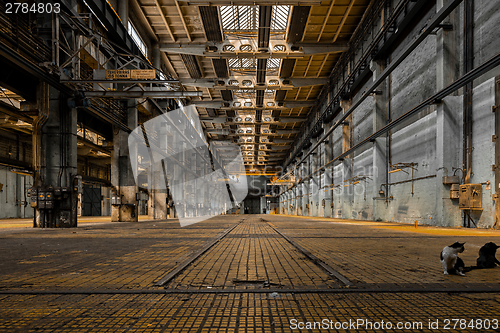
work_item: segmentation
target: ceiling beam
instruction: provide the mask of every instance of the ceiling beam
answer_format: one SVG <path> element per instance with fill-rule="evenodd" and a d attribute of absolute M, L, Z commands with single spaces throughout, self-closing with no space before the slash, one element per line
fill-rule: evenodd
<path fill-rule="evenodd" d="M 303 35 L 305 32 L 304 30 L 306 26 L 308 19 L 311 7 L 309 6 L 295 6 L 292 8 L 292 12 L 290 16 L 289 26 L 287 34 L 287 39 L 286 41 L 290 43 L 294 43 L 302 40 Z"/>
<path fill-rule="evenodd" d="M 316 77 L 319 77 L 321 72 L 322 71 L 325 64 L 329 56 L 329 54 L 325 54 L 324 58 L 316 75 Z"/>
<path fill-rule="evenodd" d="M 303 76 L 305 78 L 312 62 L 313 56 L 310 56 L 305 70 Z"/>
<path fill-rule="evenodd" d="M 182 23 L 187 35 L 189 41 L 190 41 L 191 43 L 192 39 L 190 35 L 189 31 L 184 18 L 181 8 L 180 8 L 178 0 L 174 0 L 176 6 Z"/>
<path fill-rule="evenodd" d="M 168 99 L 172 98 L 195 97 L 202 97 L 202 91 L 133 91 L 129 90 L 127 91 L 88 91 L 84 92 L 85 96 L 90 98 L 99 97 L 127 98 L 144 98 L 148 97 L 153 98 L 163 98 Z"/>
<path fill-rule="evenodd" d="M 272 6 L 259 6 L 259 16 L 258 39 L 258 49 L 262 51 L 267 51 L 269 46 L 269 42 L 271 25 L 272 14 L 273 8 Z"/>
<path fill-rule="evenodd" d="M 164 24 L 167 29 L 170 36 L 173 42 L 176 42 L 176 40 L 167 21 L 162 9 L 158 1 L 159 0 L 154 0 L 154 2 L 158 11 L 159 11 L 161 18 Z"/>
<path fill-rule="evenodd" d="M 182 43 L 160 43 L 160 50 L 164 52 L 182 54 L 187 54 L 201 56 L 208 58 L 247 58 L 266 59 L 270 58 L 293 59 L 300 59 L 307 55 L 311 55 L 327 53 L 339 53 L 347 51 L 349 48 L 346 43 L 329 44 L 303 43 L 298 43 L 290 44 L 282 43 L 287 49 L 282 52 L 272 50 L 273 43 L 270 43 L 271 47 L 264 51 L 253 50 L 249 51 L 240 51 L 238 42 L 234 44 L 235 51 L 228 51 L 224 50 L 224 46 L 232 43 L 219 43 L 215 44 L 211 43 Z"/>
<path fill-rule="evenodd" d="M 222 42 L 223 39 L 221 26 L 220 23 L 220 17 L 219 12 L 217 7 L 212 6 L 208 5 L 209 6 L 198 6 L 198 10 L 200 17 L 202 21 L 202 27 L 207 41 L 214 42 Z"/>
<path fill-rule="evenodd" d="M 354 4 L 355 0 L 351 0 L 345 13 L 340 23 L 338 28 L 332 41 L 332 43 L 335 43 L 339 35 L 342 28 L 345 23 L 350 12 Z"/>
<path fill-rule="evenodd" d="M 141 5 L 138 2 L 138 0 L 131 0 L 131 2 L 134 8 L 135 8 L 135 12 L 138 13 L 139 18 L 143 23 L 144 27 L 145 27 L 149 34 L 151 39 L 156 42 L 160 41 L 159 40 L 156 34 L 146 16 Z"/>
<path fill-rule="evenodd" d="M 319 33 L 317 40 L 317 42 L 319 42 L 322 36 L 324 30 L 326 26 L 327 22 L 332 10 L 336 0 L 332 0 L 330 4 L 329 8 L 325 17 Z"/>

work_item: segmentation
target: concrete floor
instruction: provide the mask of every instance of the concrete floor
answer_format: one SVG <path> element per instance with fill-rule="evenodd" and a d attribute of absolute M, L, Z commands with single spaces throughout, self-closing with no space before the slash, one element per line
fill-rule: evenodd
<path fill-rule="evenodd" d="M 143 219 L 138 223 L 110 223 L 108 218 L 81 218 L 78 229 L 32 229 L 29 220 L 0 220 L 0 331 L 93 332 L 141 331 L 154 332 L 287 332 L 298 326 L 300 322 L 312 322 L 327 319 L 331 329 L 309 331 L 336 331 L 335 323 L 362 320 L 392 322 L 394 327 L 383 332 L 397 331 L 396 323 L 422 323 L 422 328 L 416 326 L 404 332 L 433 332 L 474 331 L 470 325 L 461 330 L 459 321 L 454 330 L 445 329 L 445 319 L 476 320 L 491 320 L 490 331 L 496 331 L 494 319 L 500 319 L 500 268 L 471 271 L 464 277 L 443 275 L 439 259 L 441 249 L 457 240 L 466 242 L 466 250 L 461 256 L 467 265 L 473 265 L 480 247 L 489 240 L 500 244 L 500 231 L 417 227 L 392 223 L 266 215 L 225 215 L 183 228 L 175 221 L 149 221 Z M 372 332 L 366 326 L 350 327 L 351 332 Z M 439 320 L 438 328 L 429 329 L 429 321 Z M 169 278 L 163 286 L 157 285 Z"/>

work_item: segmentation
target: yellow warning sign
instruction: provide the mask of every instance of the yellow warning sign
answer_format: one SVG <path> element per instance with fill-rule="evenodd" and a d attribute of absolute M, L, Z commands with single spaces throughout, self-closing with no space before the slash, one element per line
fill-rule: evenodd
<path fill-rule="evenodd" d="M 106 70 L 106 79 L 111 79 L 109 80 L 116 79 L 130 79 L 131 77 L 130 70 L 126 69 L 124 70 Z"/>
<path fill-rule="evenodd" d="M 121 79 L 147 80 L 155 79 L 156 73 L 154 69 L 137 70 L 135 69 L 122 69 L 120 70 L 106 70 L 106 79 L 112 80 Z"/>
<path fill-rule="evenodd" d="M 156 75 L 156 73 L 154 69 L 147 69 L 143 70 L 132 70 L 130 71 L 131 79 L 145 80 L 154 79 L 155 79 Z"/>

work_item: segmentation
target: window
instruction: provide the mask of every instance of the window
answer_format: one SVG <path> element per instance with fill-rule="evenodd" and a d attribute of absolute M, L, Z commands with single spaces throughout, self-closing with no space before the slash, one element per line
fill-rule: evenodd
<path fill-rule="evenodd" d="M 259 25 L 259 6 L 245 5 L 232 5 L 228 6 L 221 6 L 220 9 L 223 30 L 226 34 L 237 33 L 257 33 Z M 275 5 L 273 8 L 271 22 L 271 33 L 276 34 L 284 35 L 288 23 L 290 11 L 290 6 L 286 5 Z"/>
<path fill-rule="evenodd" d="M 134 26 L 132 25 L 130 21 L 128 23 L 128 32 L 138 47 L 144 55 L 145 56 L 147 57 L 147 48 L 145 44 L 138 33 Z"/>
<path fill-rule="evenodd" d="M 276 5 L 273 7 L 273 11 L 271 25 L 271 31 L 276 32 L 285 32 L 287 27 L 290 11 L 290 6 L 286 5 Z"/>
<path fill-rule="evenodd" d="M 274 47 L 274 51 L 277 52 L 285 52 L 286 50 L 286 46 L 284 45 L 275 45 Z"/>
<path fill-rule="evenodd" d="M 267 62 L 267 69 L 270 70 L 278 70 L 280 66 L 281 62 L 281 59 L 279 58 L 269 58 Z"/>
<path fill-rule="evenodd" d="M 240 51 L 247 52 L 251 52 L 253 49 L 251 45 L 249 44 L 244 44 L 240 46 Z"/>
<path fill-rule="evenodd" d="M 246 31 L 248 32 L 257 30 L 258 26 L 258 18 L 259 10 L 258 6 L 221 6 L 220 8 L 222 23 L 222 29 L 226 32 Z"/>

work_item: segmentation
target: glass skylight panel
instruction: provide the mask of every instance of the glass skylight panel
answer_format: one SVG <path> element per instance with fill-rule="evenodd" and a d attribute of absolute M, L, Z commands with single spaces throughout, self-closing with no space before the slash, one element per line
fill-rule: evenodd
<path fill-rule="evenodd" d="M 267 69 L 270 70 L 278 70 L 280 66 L 281 62 L 281 58 L 269 58 L 267 62 Z"/>
<path fill-rule="evenodd" d="M 243 5 L 233 5 L 229 6 L 221 6 L 220 11 L 222 23 L 222 28 L 224 32 L 229 34 L 246 33 L 257 33 L 259 25 L 259 6 Z M 276 34 L 285 34 L 290 13 L 290 6 L 286 5 L 274 5 L 271 20 L 271 33 Z"/>
<path fill-rule="evenodd" d="M 250 32 L 258 30 L 259 6 L 221 6 L 220 9 L 222 24 L 222 29 L 226 32 Z"/>
<path fill-rule="evenodd" d="M 275 5 L 274 7 L 273 5 L 273 10 L 271 24 L 271 32 L 286 32 L 290 10 L 290 6 L 286 5 Z"/>
<path fill-rule="evenodd" d="M 256 66 L 257 62 L 256 59 L 248 58 L 229 58 L 228 61 L 229 69 L 231 70 L 240 72 L 241 71 L 250 71 L 248 70 L 254 71 L 256 70 Z"/>

